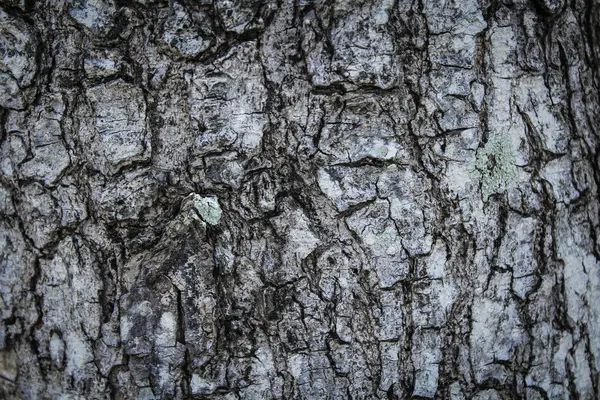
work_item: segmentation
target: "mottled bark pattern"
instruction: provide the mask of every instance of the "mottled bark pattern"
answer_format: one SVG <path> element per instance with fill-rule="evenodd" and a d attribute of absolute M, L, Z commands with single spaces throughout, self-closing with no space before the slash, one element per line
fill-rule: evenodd
<path fill-rule="evenodd" d="M 0 398 L 9 399 L 598 399 L 600 395 L 600 230 L 599 222 L 600 6 L 597 0 L 128 0 L 0 0 Z"/>

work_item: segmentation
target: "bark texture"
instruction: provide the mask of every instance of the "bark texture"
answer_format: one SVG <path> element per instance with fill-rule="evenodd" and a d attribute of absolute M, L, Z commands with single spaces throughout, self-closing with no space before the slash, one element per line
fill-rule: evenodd
<path fill-rule="evenodd" d="M 600 243 L 599 238 L 600 8 L 598 0 L 214 0 L 0 0 L 0 398 L 7 399 L 590 399 L 600 397 Z"/>

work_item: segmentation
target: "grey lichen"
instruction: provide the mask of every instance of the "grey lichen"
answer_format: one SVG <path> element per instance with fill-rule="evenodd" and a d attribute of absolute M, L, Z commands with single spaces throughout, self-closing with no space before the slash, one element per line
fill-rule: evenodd
<path fill-rule="evenodd" d="M 517 171 L 515 164 L 515 151 L 509 137 L 496 135 L 489 138 L 485 146 L 478 150 L 471 166 L 470 170 L 474 178 L 480 182 L 482 197 L 485 202 L 491 194 L 502 193 L 515 186 Z"/>
<path fill-rule="evenodd" d="M 219 223 L 222 213 L 219 203 L 217 198 L 213 197 L 203 197 L 197 194 L 194 194 L 193 201 L 194 206 L 200 215 L 203 221 L 210 225 L 216 225 Z"/>

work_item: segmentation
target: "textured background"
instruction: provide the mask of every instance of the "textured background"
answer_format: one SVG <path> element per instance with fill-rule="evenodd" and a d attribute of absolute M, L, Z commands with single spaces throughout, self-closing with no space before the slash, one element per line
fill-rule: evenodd
<path fill-rule="evenodd" d="M 0 0 L 0 398 L 5 399 L 520 399 L 598 399 L 600 395 L 600 247 L 599 235 L 600 8 L 598 0 L 395 0 L 309 1 Z"/>

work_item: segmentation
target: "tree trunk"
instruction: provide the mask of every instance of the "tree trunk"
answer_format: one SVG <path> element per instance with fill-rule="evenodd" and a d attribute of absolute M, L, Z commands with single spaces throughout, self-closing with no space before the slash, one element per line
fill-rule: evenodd
<path fill-rule="evenodd" d="M 600 241 L 599 237 L 600 3 L 596 0 L 304 0 L 271 2 L 259 0 L 84 0 L 60 1 L 0 0 L 0 398 L 7 399 L 535 399 L 600 399 Z"/>

